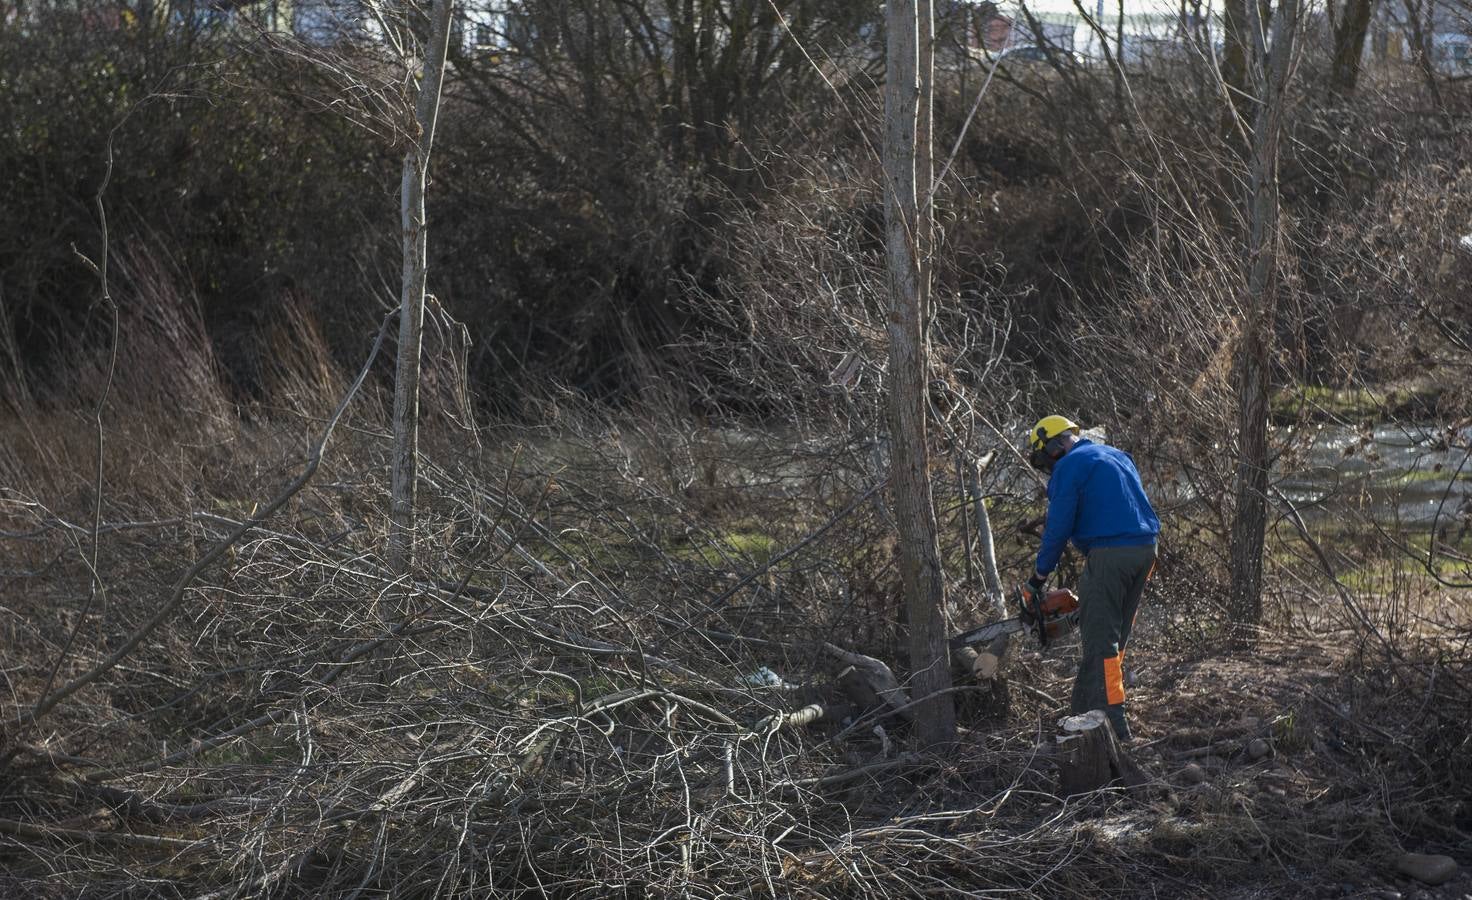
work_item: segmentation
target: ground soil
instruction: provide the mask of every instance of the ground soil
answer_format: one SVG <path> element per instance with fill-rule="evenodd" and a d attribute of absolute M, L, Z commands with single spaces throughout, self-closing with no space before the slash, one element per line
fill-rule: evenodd
<path fill-rule="evenodd" d="M 1348 632 L 1260 638 L 1250 649 L 1152 647 L 1147 634 L 1130 651 L 1132 754 L 1154 781 L 1153 785 L 1108 802 L 1072 826 L 1141 866 L 1139 885 L 1117 891 L 1119 896 L 1258 898 L 1275 897 L 1472 898 L 1472 798 L 1460 796 L 1425 758 L 1427 703 L 1413 703 L 1400 685 L 1379 680 Z M 1049 656 L 1025 652 L 1010 676 L 1056 698 L 1067 697 L 1075 656 L 1062 648 Z M 1440 886 L 1422 885 L 1397 872 L 1396 863 L 1404 852 L 1448 854 L 1461 863 L 1458 875 Z M 1050 733 L 1046 704 L 1025 692 L 1011 691 L 1019 711 L 1031 708 L 1042 737 Z"/>

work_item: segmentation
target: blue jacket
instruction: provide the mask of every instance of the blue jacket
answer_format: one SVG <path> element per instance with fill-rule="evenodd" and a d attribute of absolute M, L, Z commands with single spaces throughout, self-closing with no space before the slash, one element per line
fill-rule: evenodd
<path fill-rule="evenodd" d="M 1055 568 L 1069 539 L 1085 555 L 1094 547 L 1133 546 L 1154 543 L 1159 532 L 1159 522 L 1145 494 L 1136 468 L 1129 454 L 1115 448 L 1081 439 L 1055 463 L 1047 488 L 1049 503 L 1046 523 L 1036 565 L 1038 574 L 1047 575 Z"/>

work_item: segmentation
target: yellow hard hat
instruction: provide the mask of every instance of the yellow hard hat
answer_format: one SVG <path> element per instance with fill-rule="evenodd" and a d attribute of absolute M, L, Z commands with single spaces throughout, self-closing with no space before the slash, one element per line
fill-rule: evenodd
<path fill-rule="evenodd" d="M 1028 436 L 1029 440 L 1029 445 L 1032 450 L 1042 450 L 1049 440 L 1067 431 L 1071 431 L 1078 435 L 1081 429 L 1076 423 L 1061 415 L 1050 415 L 1038 421 Z"/>

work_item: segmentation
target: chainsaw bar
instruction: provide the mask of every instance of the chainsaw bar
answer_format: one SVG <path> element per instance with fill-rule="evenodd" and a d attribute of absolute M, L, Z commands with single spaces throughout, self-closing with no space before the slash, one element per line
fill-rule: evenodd
<path fill-rule="evenodd" d="M 966 646 L 988 642 L 1004 634 L 1020 633 L 1027 630 L 1020 617 L 1015 617 L 975 628 L 950 639 L 950 646 L 952 650 Z"/>
<path fill-rule="evenodd" d="M 1022 610 L 1022 615 L 966 631 L 950 640 L 951 649 L 987 642 L 1004 635 L 1031 631 L 1037 639 L 1040 647 L 1047 647 L 1050 642 L 1073 630 L 1077 626 L 1079 603 L 1077 595 L 1066 589 L 1055 589 L 1040 598 L 1034 598 L 1019 588 L 1015 593 L 1015 606 Z"/>

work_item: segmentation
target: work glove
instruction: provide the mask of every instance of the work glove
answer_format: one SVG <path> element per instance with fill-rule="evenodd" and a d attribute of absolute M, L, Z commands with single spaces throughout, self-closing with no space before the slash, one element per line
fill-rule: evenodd
<path fill-rule="evenodd" d="M 1026 589 L 1029 597 L 1036 597 L 1041 598 L 1043 595 L 1047 579 L 1035 573 L 1026 584 Z"/>

